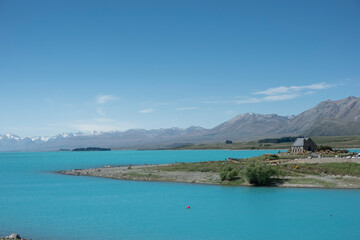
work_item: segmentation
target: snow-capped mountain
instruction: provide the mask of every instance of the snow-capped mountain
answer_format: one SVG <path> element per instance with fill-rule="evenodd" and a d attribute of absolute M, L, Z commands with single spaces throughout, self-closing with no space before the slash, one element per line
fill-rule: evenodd
<path fill-rule="evenodd" d="M 157 145 L 178 139 L 198 136 L 206 130 L 206 129 L 199 127 L 190 127 L 186 129 L 178 128 L 156 129 L 151 130 L 139 129 L 132 129 L 125 131 L 100 132 L 96 131 L 85 133 L 81 132 L 73 133 L 64 133 L 53 136 L 20 137 L 16 135 L 8 133 L 0 136 L 0 151 L 38 151 L 53 150 L 93 146 L 119 148 L 132 148 L 132 146 L 150 146 L 153 144 Z"/>

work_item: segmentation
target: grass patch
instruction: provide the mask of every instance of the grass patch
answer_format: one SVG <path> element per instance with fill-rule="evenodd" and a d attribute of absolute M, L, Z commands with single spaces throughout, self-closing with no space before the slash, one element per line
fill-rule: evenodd
<path fill-rule="evenodd" d="M 269 160 L 276 157 L 268 155 L 264 155 L 247 159 L 242 159 L 227 161 L 215 161 L 188 163 L 179 163 L 166 166 L 153 167 L 152 170 L 167 171 L 192 172 L 206 172 L 219 174 L 221 181 L 218 182 L 223 185 L 242 185 L 246 182 L 256 185 L 267 185 L 271 186 L 285 183 L 311 185 L 328 188 L 332 188 L 337 187 L 336 180 L 340 182 L 347 182 L 356 184 L 360 183 L 356 180 L 351 179 L 347 180 L 344 180 L 348 178 L 342 176 L 349 176 L 360 177 L 360 164 L 351 162 L 329 163 L 317 163 L 311 164 L 307 163 L 299 164 L 289 163 L 283 164 L 269 165 L 269 163 L 276 160 Z M 318 176 L 327 175 L 336 175 L 340 177 L 334 178 L 334 182 L 320 179 L 313 177 L 308 178 L 303 175 L 310 175 Z M 231 177 L 232 178 L 225 177 L 224 173 L 229 173 L 223 169 L 234 169 L 238 172 Z M 266 178 L 267 180 L 263 182 L 262 178 Z"/>
<path fill-rule="evenodd" d="M 315 163 L 311 164 L 307 163 L 298 164 L 290 163 L 284 164 L 280 164 L 273 167 L 278 171 L 278 176 L 298 176 L 302 174 L 317 175 L 335 175 L 344 176 L 346 175 L 360 177 L 360 164 L 351 162 L 342 162 L 338 163 Z M 154 167 L 153 170 L 169 171 L 192 172 L 207 172 L 218 173 L 222 172 L 224 166 L 229 166 L 234 169 L 239 170 L 241 175 L 242 170 L 248 165 L 255 162 L 263 162 L 269 159 L 267 156 L 261 156 L 248 159 L 242 159 L 238 161 L 213 161 L 205 162 L 185 163 L 171 164 L 173 165 Z"/>
<path fill-rule="evenodd" d="M 225 165 L 228 165 L 235 169 L 241 170 L 244 166 L 240 163 L 220 161 L 208 161 L 210 162 L 205 162 L 185 163 L 179 163 L 166 166 L 165 166 L 154 167 L 155 170 L 170 171 L 195 172 L 205 172 L 220 173 Z"/>
<path fill-rule="evenodd" d="M 282 164 L 278 166 L 280 169 L 291 172 L 298 173 L 314 175 L 338 175 L 343 176 L 347 175 L 360 177 L 360 164 L 351 162 L 344 162 L 342 163 L 326 163 L 304 164 Z"/>
<path fill-rule="evenodd" d="M 312 138 L 317 145 L 328 145 L 334 148 L 359 148 L 360 146 L 360 136 L 358 135 L 354 135 L 352 136 L 326 136 L 312 137 Z"/>
<path fill-rule="evenodd" d="M 359 179 L 351 178 L 345 178 L 347 177 L 341 179 L 341 180 L 346 183 L 351 184 L 360 184 L 360 180 Z"/>
<path fill-rule="evenodd" d="M 286 179 L 286 183 L 293 184 L 297 184 L 312 185 L 329 188 L 333 188 L 337 186 L 335 183 L 331 182 L 329 182 L 313 178 L 292 178 L 287 180 Z"/>

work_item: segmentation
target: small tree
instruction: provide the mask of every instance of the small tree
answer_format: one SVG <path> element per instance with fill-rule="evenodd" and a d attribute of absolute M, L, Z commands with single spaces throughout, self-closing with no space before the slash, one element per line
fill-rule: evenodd
<path fill-rule="evenodd" d="M 248 164 L 245 168 L 245 176 L 248 181 L 252 184 L 258 186 L 262 186 L 269 185 L 271 182 L 271 177 L 276 175 L 278 174 L 276 169 L 270 165 L 267 164 L 262 162 L 255 162 L 257 163 L 252 163 Z"/>

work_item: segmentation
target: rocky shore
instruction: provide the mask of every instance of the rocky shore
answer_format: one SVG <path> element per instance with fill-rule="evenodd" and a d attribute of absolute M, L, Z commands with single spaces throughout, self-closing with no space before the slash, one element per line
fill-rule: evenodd
<path fill-rule="evenodd" d="M 0 236 L 0 240 L 8 240 L 15 239 L 22 240 L 26 240 L 25 238 L 21 238 L 19 234 L 15 233 L 11 234 L 9 236 L 1 237 Z"/>

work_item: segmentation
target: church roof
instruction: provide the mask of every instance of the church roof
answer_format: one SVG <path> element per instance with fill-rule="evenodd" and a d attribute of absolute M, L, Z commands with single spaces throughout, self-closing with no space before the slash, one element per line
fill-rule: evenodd
<path fill-rule="evenodd" d="M 308 140 L 310 138 L 297 138 L 293 144 L 292 146 L 295 147 L 303 147 L 304 145 L 304 140 Z"/>

